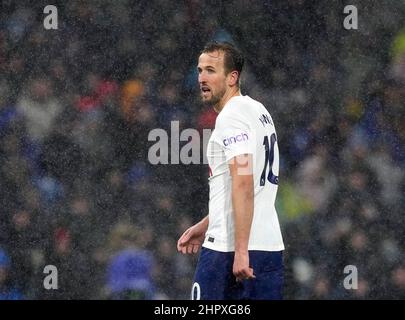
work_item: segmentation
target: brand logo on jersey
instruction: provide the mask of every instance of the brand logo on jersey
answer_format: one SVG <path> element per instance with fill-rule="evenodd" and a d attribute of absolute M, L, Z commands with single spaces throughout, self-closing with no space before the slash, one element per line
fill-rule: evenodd
<path fill-rule="evenodd" d="M 264 114 L 263 113 L 259 119 L 264 127 L 265 125 L 266 124 L 270 124 L 274 126 L 272 121 L 269 115 Z"/>
<path fill-rule="evenodd" d="M 237 135 L 229 137 L 230 138 L 225 138 L 223 141 L 224 146 L 228 146 L 234 143 L 242 141 L 245 141 L 249 139 L 247 134 L 246 133 L 242 133 Z"/>

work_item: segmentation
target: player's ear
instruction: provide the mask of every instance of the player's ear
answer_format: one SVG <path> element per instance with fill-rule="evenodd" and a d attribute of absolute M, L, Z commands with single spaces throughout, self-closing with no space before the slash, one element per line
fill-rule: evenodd
<path fill-rule="evenodd" d="M 229 86 L 233 86 L 238 84 L 239 76 L 239 72 L 235 70 L 233 71 L 231 71 L 228 75 L 228 84 Z"/>

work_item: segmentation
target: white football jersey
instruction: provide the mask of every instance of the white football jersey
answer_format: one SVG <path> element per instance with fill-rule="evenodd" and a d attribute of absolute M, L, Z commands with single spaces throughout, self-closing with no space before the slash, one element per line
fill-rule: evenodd
<path fill-rule="evenodd" d="M 276 251 L 284 250 L 284 246 L 279 223 L 275 206 L 275 202 L 278 186 L 279 160 L 279 153 L 275 128 L 270 114 L 262 104 L 248 96 L 233 96 L 225 105 L 216 120 L 215 128 L 209 140 L 207 148 L 207 156 L 210 174 L 209 181 L 209 225 L 203 246 L 217 251 L 228 252 L 234 251 L 234 219 L 232 206 L 231 179 L 228 161 L 237 155 L 246 154 L 252 154 L 253 160 L 254 198 L 254 212 L 248 247 L 249 250 Z"/>

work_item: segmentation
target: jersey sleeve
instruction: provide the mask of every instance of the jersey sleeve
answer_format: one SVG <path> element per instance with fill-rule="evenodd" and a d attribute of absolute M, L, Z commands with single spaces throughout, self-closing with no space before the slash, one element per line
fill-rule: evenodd
<path fill-rule="evenodd" d="M 219 142 L 224 150 L 225 156 L 227 161 L 238 155 L 245 154 L 253 154 L 253 145 L 254 139 L 253 134 L 246 120 L 241 117 L 227 115 L 218 119 L 217 118 L 216 129 L 217 133 L 220 140 Z"/>

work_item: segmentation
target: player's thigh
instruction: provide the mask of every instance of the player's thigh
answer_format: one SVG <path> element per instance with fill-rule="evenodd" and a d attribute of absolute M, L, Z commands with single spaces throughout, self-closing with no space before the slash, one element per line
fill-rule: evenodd
<path fill-rule="evenodd" d="M 253 281 L 247 281 L 246 286 L 245 298 L 249 299 L 270 300 L 281 300 L 283 297 L 284 271 L 282 252 L 275 252 L 259 253 L 255 252 L 250 254 L 256 277 Z"/>
<path fill-rule="evenodd" d="M 219 252 L 205 248 L 202 248 L 198 262 L 194 278 L 191 295 L 191 300 L 222 300 L 225 298 L 224 294 L 229 272 L 232 272 L 232 256 L 228 253 Z"/>
<path fill-rule="evenodd" d="M 283 298 L 284 269 L 282 266 L 278 269 L 274 270 L 264 271 L 257 275 L 255 281 L 254 286 L 254 290 L 252 290 L 250 295 L 250 299 L 267 300 L 282 300 Z"/>

